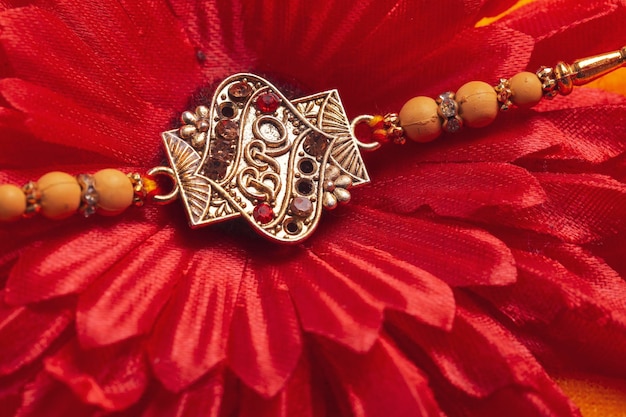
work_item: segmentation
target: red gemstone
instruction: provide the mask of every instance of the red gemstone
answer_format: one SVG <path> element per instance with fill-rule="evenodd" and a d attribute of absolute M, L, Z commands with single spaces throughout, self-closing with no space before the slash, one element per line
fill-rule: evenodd
<path fill-rule="evenodd" d="M 265 203 L 260 203 L 254 208 L 253 212 L 253 216 L 256 221 L 262 224 L 266 224 L 270 222 L 274 219 L 274 212 L 272 208 L 269 204 Z"/>
<path fill-rule="evenodd" d="M 278 106 L 279 106 L 281 101 L 279 97 L 275 93 L 271 92 L 265 92 L 257 97 L 256 104 L 259 110 L 264 113 L 272 113 L 277 110 Z"/>

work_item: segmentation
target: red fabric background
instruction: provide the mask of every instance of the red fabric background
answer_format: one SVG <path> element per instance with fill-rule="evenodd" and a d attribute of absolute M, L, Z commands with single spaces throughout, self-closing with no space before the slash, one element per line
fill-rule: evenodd
<path fill-rule="evenodd" d="M 625 377 L 626 329 L 626 275 L 625 97 L 582 88 L 570 96 L 545 102 L 530 111 L 509 111 L 487 128 L 446 137 L 424 146 L 389 147 L 367 157 L 373 184 L 354 191 L 351 205 L 326 216 L 315 236 L 300 246 L 282 247 L 267 243 L 237 222 L 202 230 L 188 231 L 181 206 L 135 208 L 116 218 L 75 218 L 59 223 L 37 219 L 1 226 L 0 238 L 0 416 L 50 416 L 248 416 L 577 416 L 579 411 L 550 378 L 546 370 L 572 369 L 620 378 Z M 338 88 L 349 115 L 395 111 L 413 95 L 434 96 L 471 80 L 496 81 L 519 71 L 616 49 L 624 45 L 626 6 L 623 1 L 538 1 L 485 28 L 474 26 L 482 17 L 501 11 L 511 2 L 464 0 L 433 2 L 411 0 L 343 2 L 323 1 L 145 1 L 0 1 L 0 181 L 20 184 L 49 171 L 94 172 L 103 167 L 143 171 L 163 160 L 158 133 L 172 127 L 182 111 L 210 96 L 210 86 L 235 71 L 257 71 L 297 94 Z"/>

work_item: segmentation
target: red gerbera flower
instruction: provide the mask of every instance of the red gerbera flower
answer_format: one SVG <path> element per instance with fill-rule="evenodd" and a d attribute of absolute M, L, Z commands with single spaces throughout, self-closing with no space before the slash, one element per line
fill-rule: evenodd
<path fill-rule="evenodd" d="M 374 184 L 355 191 L 352 204 L 332 216 L 326 215 L 313 238 L 295 247 L 278 247 L 253 236 L 244 225 L 232 224 L 193 231 L 187 229 L 180 206 L 129 211 L 116 218 L 75 218 L 58 223 L 37 218 L 5 226 L 0 233 L 0 408 L 4 415 L 255 416 L 578 415 L 578 411 L 544 370 L 570 369 L 626 377 L 626 299 L 624 251 L 626 220 L 624 96 L 582 89 L 529 111 L 504 113 L 491 127 L 441 139 L 427 146 L 386 149 L 369 161 Z M 337 87 L 350 114 L 397 110 L 411 95 L 437 95 L 471 80 L 493 81 L 525 69 L 615 49 L 615 39 L 624 39 L 625 4 L 616 0 L 566 8 L 566 2 L 551 0 L 533 3 L 484 28 L 475 23 L 496 7 L 491 2 L 451 0 L 438 4 L 412 1 L 322 2 L 153 2 L 9 1 L 0 11 L 1 97 L 0 182 L 23 183 L 53 169 L 78 174 L 108 167 L 141 172 L 161 162 L 159 133 L 168 129 L 195 93 L 236 71 L 257 71 L 310 93 Z"/>

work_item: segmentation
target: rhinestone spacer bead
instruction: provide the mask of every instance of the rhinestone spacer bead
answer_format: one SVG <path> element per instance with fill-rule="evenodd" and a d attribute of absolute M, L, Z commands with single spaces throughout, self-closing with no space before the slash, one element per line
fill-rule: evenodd
<path fill-rule="evenodd" d="M 496 90 L 498 102 L 500 103 L 500 111 L 507 111 L 513 103 L 511 102 L 512 93 L 508 79 L 501 78 L 498 85 L 494 87 L 495 92 Z"/>
<path fill-rule="evenodd" d="M 22 191 L 23 191 L 26 197 L 26 209 L 24 213 L 23 217 L 27 218 L 31 218 L 37 214 L 41 211 L 41 199 L 42 195 L 35 181 L 30 181 L 22 187 Z"/>
<path fill-rule="evenodd" d="M 86 217 L 88 217 L 96 213 L 99 196 L 95 188 L 95 184 L 93 176 L 86 174 L 79 174 L 76 178 L 81 188 L 81 204 L 78 211 Z"/>
<path fill-rule="evenodd" d="M 455 94 L 449 91 L 439 95 L 436 100 L 437 104 L 439 105 L 438 110 L 438 114 L 443 120 L 442 129 L 449 133 L 456 133 L 462 128 L 463 122 L 458 113 L 459 106 L 455 99 Z"/>

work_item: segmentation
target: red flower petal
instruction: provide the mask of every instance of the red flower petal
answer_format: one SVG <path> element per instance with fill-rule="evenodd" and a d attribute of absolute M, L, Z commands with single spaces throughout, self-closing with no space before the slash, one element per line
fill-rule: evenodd
<path fill-rule="evenodd" d="M 139 3 L 131 1 L 102 0 L 97 3 L 65 1 L 45 4 L 45 8 L 31 6 L 6 10 L 0 17 L 1 34 L 0 40 L 13 67 L 20 69 L 20 78 L 52 89 L 88 108 L 99 107 L 103 112 L 125 119 L 130 117 L 153 118 L 150 113 L 138 113 L 144 106 L 144 101 L 175 109 L 184 103 L 188 94 L 200 83 L 197 62 L 179 23 L 172 17 L 171 10 L 163 3 Z M 38 45 L 38 50 L 46 53 L 35 54 L 24 45 Z M 38 21 L 38 25 L 30 25 L 31 21 Z M 177 105 L 170 106 L 174 99 Z"/>
<path fill-rule="evenodd" d="M 110 160 L 111 156 L 126 164 L 156 164 L 153 150 L 158 149 L 158 134 L 168 127 L 166 121 L 172 116 L 169 112 L 155 108 L 147 103 L 139 108 L 142 113 L 149 114 L 151 119 L 139 119 L 135 121 L 116 119 L 101 109 L 83 106 L 63 95 L 18 79 L 0 79 L 0 93 L 16 108 L 31 116 L 26 123 L 30 131 L 45 142 L 73 147 L 102 155 L 104 161 Z M 110 142 L 112 137 L 117 137 L 115 151 L 111 152 Z M 137 128 L 140 121 L 141 129 Z"/>
<path fill-rule="evenodd" d="M 611 306 L 622 312 L 626 304 L 626 296 L 621 296 L 620 293 L 626 289 L 626 282 L 622 279 L 622 275 L 610 267 L 603 259 L 593 255 L 587 250 L 576 245 L 564 244 L 554 246 L 546 246 L 545 253 L 550 257 L 555 259 L 569 270 L 583 278 L 587 282 L 592 285 L 603 295 L 599 297 L 603 299 L 607 298 L 616 303 Z"/>
<path fill-rule="evenodd" d="M 486 0 L 481 10 L 481 16 L 489 18 L 490 17 L 497 16 L 509 10 L 513 6 L 518 2 L 515 0 Z"/>
<path fill-rule="evenodd" d="M 15 395 L 13 396 L 9 396 L 5 397 L 0 395 L 0 410 L 4 410 L 5 414 L 12 416 L 16 414 L 18 409 L 20 405 L 21 399 L 19 395 Z"/>
<path fill-rule="evenodd" d="M 624 46 L 616 43 L 616 38 L 608 34 L 606 28 L 615 28 L 618 32 L 623 29 L 621 25 L 626 19 L 626 8 L 621 0 L 597 0 L 571 7 L 562 1 L 541 2 L 535 2 L 519 9 L 503 19 L 501 23 L 529 34 L 537 43 L 529 67 L 532 71 L 542 65 L 553 65 L 558 59 L 568 62 L 603 51 L 608 51 Z M 568 13 L 554 13 L 555 8 L 567 7 Z M 588 36 L 593 33 L 598 36 Z M 555 57 L 556 50 L 559 56 Z"/>
<path fill-rule="evenodd" d="M 394 254 L 355 241 L 347 240 L 340 243 L 332 243 L 316 245 L 311 249 L 321 258 L 325 260 L 329 265 L 333 265 L 355 286 L 359 286 L 368 294 L 370 299 L 379 301 L 384 307 L 406 312 L 425 323 L 445 329 L 450 329 L 454 316 L 455 304 L 453 295 L 449 286 L 429 273 L 407 262 L 397 258 Z M 331 293 L 330 278 L 318 279 L 319 286 L 326 287 Z M 358 312 L 354 309 L 353 314 L 359 316 Z"/>
<path fill-rule="evenodd" d="M 189 271 L 172 293 L 170 302 L 161 315 L 149 340 L 148 347 L 153 370 L 164 386 L 175 392 L 187 387 L 225 358 L 228 336 L 230 330 L 232 317 L 246 261 L 238 251 L 213 247 L 195 253 Z"/>
<path fill-rule="evenodd" d="M 327 364 L 328 381 L 335 390 L 343 414 L 358 417 L 390 415 L 399 416 L 441 416 L 440 410 L 429 387 L 427 379 L 409 362 L 403 359 L 397 350 L 382 338 L 366 355 L 356 355 L 352 352 L 327 343 L 322 343 L 321 349 L 322 363 Z"/>
<path fill-rule="evenodd" d="M 306 331 L 322 335 L 345 345 L 356 351 L 363 352 L 369 350 L 377 338 L 383 317 L 383 305 L 355 282 L 343 274 L 336 268 L 313 253 L 307 251 L 302 253 L 297 261 L 284 266 L 286 278 L 289 288 L 289 292 L 297 309 L 302 328 Z"/>
<path fill-rule="evenodd" d="M 545 165 L 545 159 L 554 159 L 586 161 L 595 164 L 603 162 L 624 153 L 626 145 L 623 141 L 616 141 L 615 137 L 623 137 L 626 133 L 626 127 L 618 121 L 626 111 L 626 97 L 619 95 L 609 96 L 601 91 L 588 89 L 581 89 L 569 100 L 549 106 L 545 102 L 538 106 L 538 110 L 544 110 L 542 116 L 551 122 L 557 131 L 554 138 L 560 146 L 549 151 L 542 153 L 531 159 L 543 160 Z M 593 119 L 593 123 L 588 122 Z"/>
<path fill-rule="evenodd" d="M 418 36 L 415 25 L 405 24 L 401 26 L 384 26 L 385 32 L 397 32 L 392 36 L 397 37 L 400 30 L 410 32 L 405 38 L 400 38 L 396 52 L 399 56 L 392 59 L 382 59 L 380 63 L 369 70 L 367 75 L 355 80 L 352 75 L 359 72 L 358 63 L 371 52 L 372 45 L 361 43 L 350 49 L 354 53 L 347 56 L 352 61 L 347 63 L 331 78 L 339 85 L 347 85 L 341 91 L 349 109 L 359 114 L 370 112 L 372 108 L 379 108 L 381 102 L 390 106 L 386 111 L 397 112 L 409 98 L 420 95 L 434 97 L 446 91 L 455 91 L 461 86 L 471 80 L 481 80 L 491 83 L 496 82 L 500 77 L 512 75 L 525 67 L 531 55 L 534 43 L 531 37 L 519 31 L 506 27 L 492 25 L 485 27 L 473 27 L 473 21 L 470 27 L 462 28 L 446 34 L 444 39 L 438 40 L 439 48 L 432 48 L 431 44 Z M 372 39 L 373 34 L 367 38 L 379 46 L 380 51 L 389 51 L 387 39 L 381 38 Z M 446 33 L 454 24 L 444 30 L 441 24 L 428 30 L 440 35 Z M 439 9 L 439 13 L 454 13 L 447 6 L 434 8 L 430 5 L 422 4 L 427 9 Z M 420 25 L 424 29 L 433 22 Z M 447 77 L 440 77 L 443 72 Z"/>
<path fill-rule="evenodd" d="M 6 375 L 16 371 L 41 356 L 51 345 L 69 326 L 73 319 L 73 302 L 65 300 L 59 300 L 36 306 L 9 306 L 3 302 L 3 292 L 0 291 L 0 375 Z"/>
<path fill-rule="evenodd" d="M 13 176 L 10 170 L 23 171 L 42 169 L 42 161 L 50 162 L 50 155 L 55 155 L 54 163 L 60 165 L 76 164 L 77 160 L 83 163 L 95 162 L 94 155 L 87 152 L 80 153 L 76 149 L 59 145 L 44 143 L 30 134 L 24 125 L 28 118 L 22 112 L 8 108 L 0 107 L 0 127 L 2 131 L 0 138 L 0 145 L 3 149 L 0 153 L 0 165 L 3 169 L 0 173 L 0 182 L 5 183 L 21 179 L 18 175 Z M 31 179 L 21 178 L 23 183 Z"/>
<path fill-rule="evenodd" d="M 22 367 L 17 371 L 5 376 L 0 376 L 0 409 L 7 415 L 14 415 L 16 411 L 19 407 L 22 401 L 22 396 L 24 389 L 24 387 L 34 380 L 41 371 L 41 363 L 34 362 L 29 365 Z"/>
<path fill-rule="evenodd" d="M 328 228 L 323 233 L 332 232 L 332 240 L 357 240 L 363 242 L 376 242 L 378 247 L 383 247 L 399 259 L 423 269 L 452 286 L 485 285 L 505 285 L 515 282 L 516 272 L 512 256 L 506 245 L 498 239 L 482 230 L 456 224 L 396 215 L 366 208 L 354 207 L 350 213 L 350 227 L 340 228 Z M 329 219 L 326 223 L 330 224 L 333 220 Z"/>
<path fill-rule="evenodd" d="M 22 398 L 22 403 L 20 407 L 16 412 L 15 417 L 31 417 L 35 416 L 58 417 L 92 417 L 96 410 L 93 406 L 76 401 L 76 397 L 70 389 L 63 384 L 54 379 L 45 372 L 41 372 L 34 381 L 25 386 Z"/>
<path fill-rule="evenodd" d="M 229 391 L 235 389 L 231 381 L 225 377 L 223 369 L 217 369 L 214 373 L 208 376 L 181 393 L 173 393 L 164 389 L 154 390 L 149 397 L 150 402 L 145 412 L 140 415 L 143 417 L 161 417 L 165 416 L 188 417 L 217 417 L 227 415 L 235 415 L 228 410 L 233 406 L 227 402 Z"/>
<path fill-rule="evenodd" d="M 590 174 L 563 174 L 542 173 L 535 175 L 548 195 L 548 201 L 543 205 L 523 210 L 508 216 L 494 216 L 490 218 L 492 223 L 498 222 L 518 228 L 525 228 L 554 236 L 563 241 L 582 244 L 614 234 L 616 230 L 624 230 L 626 226 L 626 184 L 614 180 L 605 176 Z"/>
<path fill-rule="evenodd" d="M 69 100 L 76 101 L 79 106 L 89 107 L 96 103 L 114 104 L 114 107 L 103 107 L 102 110 L 113 115 L 122 116 L 126 105 L 138 99 L 133 96 L 130 80 L 116 85 L 99 57 L 85 42 L 80 39 L 75 31 L 64 23 L 54 14 L 32 6 L 7 10 L 0 15 L 0 25 L 3 29 L 0 40 L 13 65 L 25 69 L 19 74 L 25 85 L 36 84 L 42 87 L 53 86 L 56 92 L 62 92 Z M 36 45 L 48 53 L 33 54 L 23 48 L 25 44 Z M 38 25 L 25 24 L 30 18 L 42 22 Z M 114 98 L 118 96 L 126 96 L 127 100 L 125 104 Z M 50 105 L 45 101 L 37 104 L 42 107 Z M 72 56 L 68 55 L 67 51 L 72 51 Z M 3 88 L 7 88 L 6 83 Z"/>
<path fill-rule="evenodd" d="M 391 319 L 392 326 L 391 333 L 412 340 L 417 346 L 410 349 L 423 351 L 438 369 L 444 379 L 434 384 L 436 392 L 441 389 L 443 394 L 456 396 L 456 401 L 442 406 L 454 414 L 474 408 L 481 410 L 474 415 L 496 415 L 504 413 L 521 417 L 531 415 L 578 416 L 576 408 L 548 377 L 529 351 L 524 348 L 515 337 L 494 320 L 488 318 L 481 309 L 462 292 L 456 291 L 458 305 L 456 321 L 451 332 L 445 333 L 424 327 L 416 328 L 416 323 L 405 317 L 394 315 Z M 462 396 L 450 389 L 447 383 L 464 392 L 468 397 Z M 486 398 L 486 402 L 476 402 L 474 398 Z"/>
<path fill-rule="evenodd" d="M 391 165 L 388 160 L 379 161 L 373 168 L 383 173 L 396 171 L 398 176 L 403 174 L 397 168 L 408 169 L 416 162 L 427 163 L 446 163 L 441 168 L 447 168 L 452 163 L 506 162 L 510 163 L 528 155 L 551 148 L 563 141 L 563 132 L 546 119 L 545 115 L 532 110 L 519 110 L 511 113 L 500 114 L 493 124 L 483 129 L 467 129 L 460 134 L 447 137 L 442 140 L 422 145 L 407 144 L 410 147 L 415 146 L 414 151 L 399 150 L 388 158 L 398 161 Z"/>
<path fill-rule="evenodd" d="M 441 165 L 421 165 L 402 169 L 402 173 L 377 179 L 368 196 L 358 198 L 358 203 L 388 211 L 407 213 L 412 212 L 426 204 L 441 216 L 469 217 L 480 208 L 499 206 L 509 206 L 515 208 L 524 208 L 542 203 L 545 199 L 545 193 L 536 179 L 527 170 L 508 164 L 486 163 L 457 163 Z"/>
<path fill-rule="evenodd" d="M 318 394 L 319 388 L 312 385 L 311 364 L 308 359 L 303 355 L 300 360 L 298 365 L 289 379 L 285 388 L 272 398 L 268 399 L 262 397 L 257 393 L 244 387 L 241 398 L 241 407 L 238 417 L 289 417 L 294 416 L 303 417 L 326 416 L 326 406 L 324 398 Z"/>
<path fill-rule="evenodd" d="M 606 372 L 626 375 L 623 358 L 626 352 L 626 284 L 620 276 L 600 260 L 571 245 L 560 245 L 555 247 L 546 242 L 546 250 L 550 256 L 555 256 L 559 261 L 541 255 L 514 250 L 520 273 L 518 283 L 508 288 L 478 289 L 480 293 L 496 305 L 499 310 L 506 314 L 521 328 L 528 329 L 529 334 L 542 334 L 542 344 L 533 343 L 540 355 L 545 357 L 547 352 L 558 357 L 549 360 L 553 367 L 565 366 L 571 361 Z"/>
<path fill-rule="evenodd" d="M 188 259 L 187 252 L 180 248 L 175 241 L 175 232 L 169 228 L 156 233 L 133 251 L 124 257 L 111 269 L 103 274 L 80 295 L 77 308 L 77 331 L 82 346 L 87 347 L 110 344 L 139 334 L 143 334 L 150 331 L 158 314 L 169 298 L 173 287 L 177 282 Z M 156 265 L 158 260 L 159 268 L 149 268 L 151 264 Z"/>
<path fill-rule="evenodd" d="M 54 4 L 55 14 L 35 7 L 29 7 L 9 10 L 0 15 L 1 41 L 14 67 L 34 69 L 21 73 L 22 80 L 5 79 L 0 82 L 0 92 L 13 106 L 29 115 L 28 126 L 35 135 L 48 141 L 100 153 L 109 161 L 112 148 L 108 145 L 112 138 L 116 138 L 115 157 L 134 164 L 141 160 L 156 164 L 154 149 L 158 149 L 159 133 L 167 128 L 169 120 L 185 105 L 187 98 L 200 82 L 197 64 L 190 48 L 180 48 L 188 41 L 175 22 L 167 20 L 171 13 L 163 4 L 141 5 L 105 0 L 106 5 L 89 3 L 78 5 Z M 34 55 L 23 45 L 30 43 L 47 53 Z M 156 47 L 159 52 L 151 55 L 154 59 L 145 59 L 141 52 Z M 93 19 L 97 19 L 99 32 L 94 33 Z M 33 19 L 40 21 L 38 25 L 23 24 Z M 120 56 L 125 57 L 122 63 L 118 61 Z"/>
<path fill-rule="evenodd" d="M 494 321 L 481 316 L 474 306 L 470 311 L 465 305 L 458 307 L 454 326 L 450 332 L 443 332 L 413 327 L 413 321 L 402 315 L 393 315 L 390 322 L 418 345 L 432 360 L 446 379 L 458 388 L 473 396 L 485 397 L 491 394 L 499 388 L 515 383 L 517 376 L 514 362 L 524 363 L 525 368 L 530 365 L 529 371 L 538 372 L 540 368 L 532 359 L 531 354 L 523 349 L 501 326 Z M 491 343 L 497 339 L 498 343 Z"/>
<path fill-rule="evenodd" d="M 121 410 L 135 403 L 143 393 L 147 385 L 148 379 L 147 368 L 143 355 L 143 346 L 139 341 L 133 340 L 112 346 L 88 350 L 82 350 L 75 339 L 54 355 L 45 359 L 45 369 L 56 378 L 64 382 L 83 402 L 96 405 L 107 410 Z"/>
<path fill-rule="evenodd" d="M 288 289 L 283 278 L 286 270 L 271 266 L 248 264 L 242 279 L 232 320 L 228 345 L 228 362 L 232 370 L 249 386 L 264 396 L 269 397 L 274 396 L 284 385 L 286 380 L 296 366 L 301 355 L 302 343 L 300 328 Z"/>
<path fill-rule="evenodd" d="M 595 282 L 589 277 L 580 276 L 570 271 L 558 262 L 541 255 L 516 250 L 514 253 L 520 274 L 520 278 L 515 286 L 501 288 L 479 289 L 486 294 L 491 294 L 491 299 L 498 302 L 500 310 L 509 313 L 517 323 L 528 322 L 549 323 L 568 310 L 581 316 L 585 319 L 595 321 L 598 326 L 602 326 L 607 320 L 618 321 L 626 327 L 626 284 L 616 273 L 605 266 L 601 270 L 601 280 Z M 589 268 L 594 260 L 588 258 L 585 267 Z M 569 330 L 573 334 L 578 332 L 573 328 Z M 583 258 L 583 252 L 577 255 Z M 597 274 L 600 270 L 592 271 Z"/>
<path fill-rule="evenodd" d="M 215 80 L 223 77 L 227 74 L 246 71 L 256 67 L 259 55 L 252 53 L 245 41 L 243 32 L 249 33 L 253 31 L 253 25 L 245 24 L 242 19 L 242 10 L 246 5 L 239 2 L 192 2 L 185 0 L 168 0 L 170 8 L 180 21 L 185 22 L 183 29 L 187 32 L 189 37 L 194 45 L 197 55 L 204 64 L 203 71 L 206 80 Z M 263 25 L 266 21 L 257 15 L 254 19 L 254 26 Z M 269 9 L 273 3 L 267 3 Z"/>
<path fill-rule="evenodd" d="M 5 138 L 0 138 L 0 145 L 3 151 L 0 155 L 0 164 L 3 168 L 0 179 L 1 183 L 15 183 L 20 184 L 28 181 L 38 179 L 32 174 L 46 170 L 47 166 L 54 165 L 54 169 L 63 166 L 76 166 L 77 161 L 83 164 L 94 167 L 101 166 L 114 166 L 119 163 L 116 158 L 104 156 L 95 152 L 87 151 L 54 143 L 43 142 L 29 134 L 11 132 L 3 127 L 3 134 L 7 133 Z M 52 161 L 50 155 L 56 155 Z M 90 172 L 94 169 L 90 168 Z"/>
<path fill-rule="evenodd" d="M 20 255 L 20 259 L 12 270 L 6 288 L 6 301 L 12 304 L 23 304 L 83 291 L 95 279 L 112 267 L 120 258 L 129 253 L 142 241 L 154 233 L 157 227 L 150 223 L 104 222 L 85 229 L 83 223 L 74 227 L 81 231 L 73 238 L 68 240 L 68 235 L 50 236 L 26 249 Z"/>

